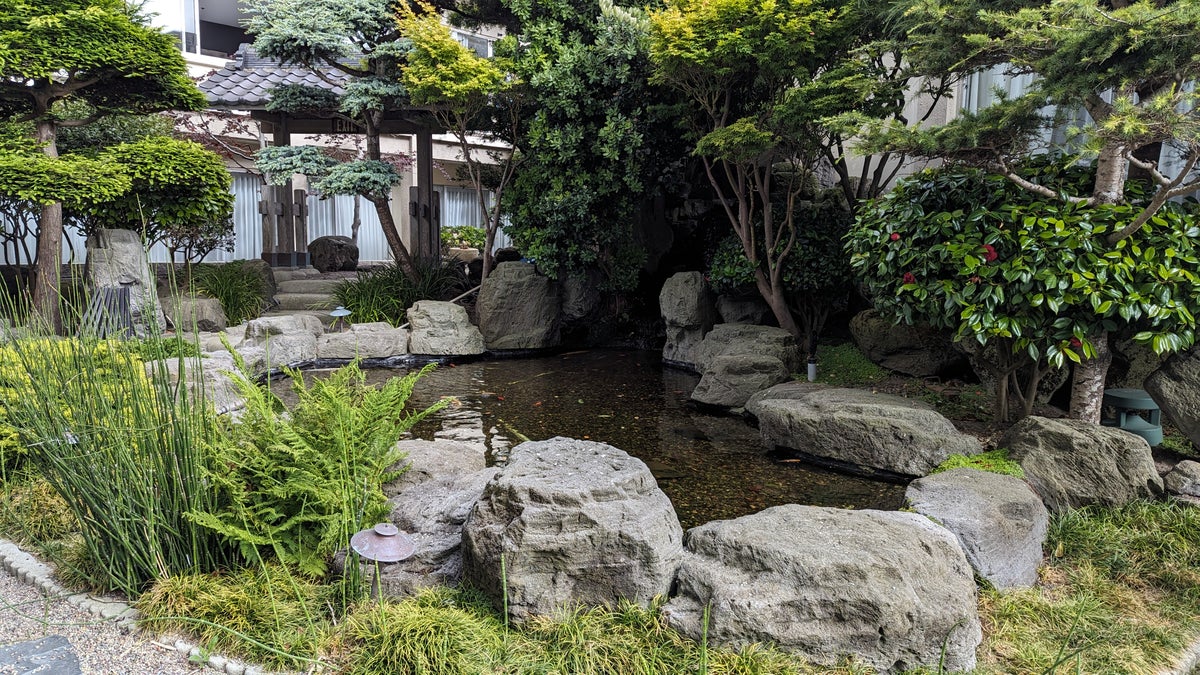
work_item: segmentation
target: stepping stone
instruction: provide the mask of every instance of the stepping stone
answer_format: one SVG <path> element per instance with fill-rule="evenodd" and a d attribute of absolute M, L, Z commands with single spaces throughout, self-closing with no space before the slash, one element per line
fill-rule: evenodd
<path fill-rule="evenodd" d="M 82 675 L 81 667 L 69 641 L 63 636 L 55 635 L 39 639 L 22 642 L 0 648 L 0 672 L 18 675 L 32 674 L 45 675 Z"/>

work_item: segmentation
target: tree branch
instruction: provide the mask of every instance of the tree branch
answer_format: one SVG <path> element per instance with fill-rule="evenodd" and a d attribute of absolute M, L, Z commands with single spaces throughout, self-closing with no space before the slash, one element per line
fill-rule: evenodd
<path fill-rule="evenodd" d="M 1170 198 L 1184 195 L 1200 188 L 1200 178 L 1190 181 L 1185 181 L 1187 177 L 1200 159 L 1200 152 L 1191 152 L 1177 177 L 1159 189 L 1155 194 L 1150 203 L 1146 205 L 1134 220 L 1121 229 L 1114 232 L 1106 239 L 1111 246 L 1130 236 L 1151 218 Z"/>

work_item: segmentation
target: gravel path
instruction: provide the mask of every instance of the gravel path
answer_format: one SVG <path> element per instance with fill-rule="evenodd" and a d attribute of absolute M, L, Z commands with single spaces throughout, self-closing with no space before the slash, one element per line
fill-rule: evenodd
<path fill-rule="evenodd" d="M 154 637 L 144 632 L 124 633 L 115 620 L 99 618 L 69 603 L 65 597 L 47 598 L 34 586 L 20 580 L 0 569 L 0 645 L 7 645 L 54 635 L 64 636 L 71 642 L 84 675 L 172 675 L 205 673 L 205 669 L 189 664 L 185 657 L 166 644 L 155 644 Z M 0 664 L 0 673 L 13 673 L 17 671 Z"/>

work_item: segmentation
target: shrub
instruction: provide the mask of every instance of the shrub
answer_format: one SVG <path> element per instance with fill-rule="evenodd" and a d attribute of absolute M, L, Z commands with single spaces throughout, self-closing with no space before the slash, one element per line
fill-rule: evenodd
<path fill-rule="evenodd" d="M 482 250 L 486 244 L 486 233 L 483 228 L 470 226 L 451 226 L 440 228 L 440 235 L 443 252 L 450 247 L 460 248 L 474 248 Z"/>
<path fill-rule="evenodd" d="M 78 524 L 67 504 L 46 480 L 37 475 L 22 475 L 18 476 L 5 476 L 0 508 L 0 530 L 7 537 L 27 545 L 38 545 L 42 543 L 62 539 L 79 528 Z"/>
<path fill-rule="evenodd" d="M 1106 237 L 1131 219 L 1139 207 L 1129 204 L 1086 206 L 1038 201 L 1003 177 L 955 167 L 926 170 L 900 182 L 893 191 L 864 208 L 846 240 L 852 268 L 882 314 L 910 324 L 919 320 L 955 332 L 955 338 L 997 343 L 994 360 L 984 362 L 997 382 L 997 418 L 1007 419 L 1009 394 L 1017 397 L 1028 415 L 1034 403 L 1037 382 L 1047 370 L 1097 355 L 1092 341 L 1122 327 L 1130 327 L 1158 353 L 1183 349 L 1195 342 L 1194 314 L 1200 310 L 1200 254 L 1194 206 L 1167 204 L 1138 233 L 1111 246 Z M 1074 172 L 1036 165 L 1027 171 L 1045 185 L 1055 186 L 1071 180 Z M 1017 380 L 1021 372 L 1033 373 L 1024 382 Z"/>
<path fill-rule="evenodd" d="M 352 312 L 351 319 L 355 322 L 369 322 L 382 321 L 397 326 L 407 323 L 406 310 L 419 300 L 449 300 L 466 290 L 467 280 L 459 267 L 416 262 L 420 278 L 419 282 L 413 283 L 398 266 L 391 264 L 372 270 L 358 272 L 356 279 L 346 281 L 338 285 L 333 294 L 336 304 L 343 306 Z"/>
<path fill-rule="evenodd" d="M 192 281 L 195 289 L 206 296 L 218 299 L 230 325 L 235 325 L 259 316 L 266 304 L 266 291 L 263 279 L 258 273 L 246 267 L 244 261 L 233 261 L 228 263 L 211 265 L 207 264 L 198 266 L 193 275 Z"/>
<path fill-rule="evenodd" d="M 299 402 L 285 415 L 280 401 L 268 388 L 239 377 L 239 385 L 247 405 L 240 422 L 206 448 L 205 479 L 220 505 L 213 509 L 192 509 L 187 517 L 235 545 L 245 560 L 253 562 L 272 556 L 316 577 L 325 573 L 328 556 L 346 545 L 354 532 L 385 519 L 390 509 L 380 487 L 400 474 L 392 468 L 404 455 L 394 446 L 402 434 L 427 415 L 447 405 L 447 400 L 418 412 L 404 408 L 418 378 L 433 366 L 391 379 L 377 389 L 369 386 L 356 363 L 308 385 L 297 371 L 290 372 Z"/>

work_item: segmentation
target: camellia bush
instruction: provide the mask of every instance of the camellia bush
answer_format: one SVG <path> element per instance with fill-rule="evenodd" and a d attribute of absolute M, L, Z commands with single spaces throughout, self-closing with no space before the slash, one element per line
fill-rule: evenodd
<path fill-rule="evenodd" d="M 1128 329 L 1159 354 L 1185 349 L 1195 342 L 1195 314 L 1200 296 L 1200 262 L 1194 238 L 1200 235 L 1197 204 L 1168 204 L 1131 237 L 1109 245 L 1106 237 L 1138 214 L 1137 189 L 1127 190 L 1135 203 L 1093 206 L 1037 201 L 1004 178 L 969 169 L 951 167 L 923 171 L 898 184 L 894 190 L 862 210 L 846 241 L 853 273 L 861 281 L 881 313 L 907 323 L 922 322 L 953 331 L 956 338 L 996 347 L 981 352 L 997 383 L 997 418 L 1007 420 L 1009 395 L 1021 403 L 1025 415 L 1031 411 L 1039 380 L 1050 369 L 1097 356 L 1090 336 Z M 1067 171 L 1051 166 L 1034 167 L 1039 181 L 1064 187 L 1081 179 L 1082 169 Z"/>

